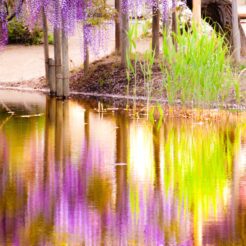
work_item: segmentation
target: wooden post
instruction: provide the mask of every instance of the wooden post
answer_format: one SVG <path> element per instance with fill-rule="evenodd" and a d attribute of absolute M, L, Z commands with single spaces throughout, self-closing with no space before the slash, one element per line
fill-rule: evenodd
<path fill-rule="evenodd" d="M 152 51 L 155 52 L 155 57 L 157 58 L 159 55 L 159 39 L 160 21 L 160 15 L 159 4 L 159 0 L 155 0 L 155 3 L 152 10 L 153 17 L 152 18 Z"/>
<path fill-rule="evenodd" d="M 61 75 L 62 73 L 61 55 L 61 31 L 56 27 L 54 30 L 54 49 L 55 65 L 55 71 L 56 77 L 57 91 L 58 89 L 58 79 L 59 81 L 58 75 Z"/>
<path fill-rule="evenodd" d="M 89 50 L 87 42 L 85 42 L 84 45 L 85 45 L 84 50 L 84 72 L 87 73 L 89 69 Z"/>
<path fill-rule="evenodd" d="M 44 41 L 44 49 L 45 65 L 45 71 L 46 83 L 49 84 L 50 84 L 49 77 L 49 52 L 48 35 L 48 28 L 46 15 L 44 10 L 44 6 L 42 9 L 43 25 Z"/>
<path fill-rule="evenodd" d="M 69 64 L 68 47 L 68 36 L 63 27 L 62 34 L 62 53 L 63 77 L 63 97 L 66 98 L 69 96 Z"/>
<path fill-rule="evenodd" d="M 64 97 L 63 88 L 63 75 L 61 74 L 57 74 L 56 77 L 56 94 L 58 98 L 62 98 Z"/>
<path fill-rule="evenodd" d="M 115 51 L 116 55 L 119 55 L 120 53 L 120 23 L 119 19 L 120 11 L 120 0 L 115 0 L 115 10 L 117 11 L 117 15 L 115 21 Z"/>
<path fill-rule="evenodd" d="M 235 62 L 239 63 L 241 59 L 241 44 L 239 28 L 238 8 L 237 0 L 232 0 L 232 27 L 233 45 L 233 55 Z"/>
<path fill-rule="evenodd" d="M 201 0 L 193 0 L 193 17 L 196 24 L 199 25 L 201 24 Z"/>
<path fill-rule="evenodd" d="M 56 96 L 56 80 L 55 67 L 55 63 L 54 59 L 50 58 L 49 59 L 49 76 L 48 74 L 50 89 L 50 95 L 54 96 L 55 94 Z"/>
<path fill-rule="evenodd" d="M 127 33 L 128 33 L 129 28 L 128 11 L 128 6 L 124 9 L 122 9 L 122 5 L 120 9 L 121 25 L 121 42 L 122 40 L 121 47 L 121 64 L 124 66 L 126 66 L 127 60 L 127 54 L 129 46 L 129 42 Z M 128 5 L 127 0 L 125 0 L 126 3 L 124 4 Z"/>
<path fill-rule="evenodd" d="M 89 68 L 89 50 L 88 43 L 86 37 L 86 27 L 87 26 L 83 25 L 83 42 L 84 48 L 83 46 L 84 54 L 84 73 L 87 73 Z"/>

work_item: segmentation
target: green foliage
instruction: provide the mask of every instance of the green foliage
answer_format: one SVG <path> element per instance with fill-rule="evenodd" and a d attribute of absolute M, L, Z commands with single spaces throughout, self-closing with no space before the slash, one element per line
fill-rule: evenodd
<path fill-rule="evenodd" d="M 162 44 L 163 52 L 161 69 L 163 74 L 164 84 L 169 102 L 172 103 L 180 97 L 183 103 L 192 102 L 198 104 L 205 103 L 218 102 L 224 100 L 232 87 L 237 87 L 237 82 L 234 77 L 230 63 L 230 59 L 228 56 L 228 49 L 224 44 L 224 38 L 213 33 L 209 36 L 200 32 L 194 25 L 189 32 L 184 29 L 182 33 L 173 34 L 178 48 L 170 41 L 168 36 L 164 31 Z"/>
<path fill-rule="evenodd" d="M 136 52 L 136 47 L 137 49 L 136 43 L 138 36 L 138 21 L 137 21 L 131 25 L 127 33 L 128 38 L 129 42 L 129 46 L 127 54 L 126 53 L 127 67 L 126 72 L 128 81 L 127 92 L 128 95 L 129 93 L 129 84 L 131 76 L 131 73 L 134 77 L 134 95 L 136 98 L 137 82 L 137 68 L 138 56 Z M 133 63 L 132 61 L 133 59 Z"/>
<path fill-rule="evenodd" d="M 22 22 L 15 19 L 8 23 L 8 35 L 9 39 L 8 40 L 10 44 L 21 44 L 34 45 L 41 44 L 43 41 L 43 33 L 41 29 L 37 27 L 35 27 L 32 31 Z M 49 43 L 53 43 L 51 35 L 49 38 Z"/>
<path fill-rule="evenodd" d="M 48 37 L 48 42 L 50 45 L 54 44 L 54 36 L 49 34 Z"/>

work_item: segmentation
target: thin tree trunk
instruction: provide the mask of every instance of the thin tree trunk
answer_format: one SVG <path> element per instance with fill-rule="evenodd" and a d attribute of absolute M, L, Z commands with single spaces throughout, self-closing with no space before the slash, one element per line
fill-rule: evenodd
<path fill-rule="evenodd" d="M 59 26 L 55 26 L 54 31 L 54 51 L 55 65 L 56 83 L 57 95 L 58 97 L 62 97 L 63 95 L 63 91 L 60 90 L 62 87 L 61 83 L 60 85 L 62 74 L 62 69 L 61 44 L 61 27 Z M 60 4 L 58 0 L 56 1 L 55 2 L 56 7 L 55 5 L 57 19 L 60 20 L 61 18 Z"/>
<path fill-rule="evenodd" d="M 87 43 L 83 44 L 85 45 L 84 50 L 84 72 L 87 73 L 89 69 L 89 51 L 88 44 Z"/>
<path fill-rule="evenodd" d="M 63 95 L 66 99 L 69 95 L 69 64 L 68 47 L 68 36 L 63 27 L 62 34 L 62 56 L 63 74 Z"/>
<path fill-rule="evenodd" d="M 89 51 L 88 45 L 86 43 L 85 52 L 84 69 L 85 73 L 87 73 L 89 69 L 90 60 Z"/>
<path fill-rule="evenodd" d="M 56 80 L 55 67 L 55 63 L 54 59 L 50 58 L 49 59 L 49 76 L 48 74 L 49 80 L 50 94 L 51 96 L 55 96 L 56 94 Z"/>
<path fill-rule="evenodd" d="M 232 29 L 233 47 L 233 55 L 234 59 L 236 62 L 240 62 L 241 54 L 240 55 L 241 47 L 241 42 L 240 37 L 239 26 L 238 9 L 237 0 L 232 0 Z"/>
<path fill-rule="evenodd" d="M 117 15 L 115 21 L 115 52 L 118 56 L 120 53 L 120 23 L 119 19 L 120 9 L 120 0 L 115 0 L 115 10 L 117 11 Z"/>
<path fill-rule="evenodd" d="M 158 57 L 159 55 L 159 39 L 160 21 L 160 15 L 159 4 L 159 0 L 155 0 L 155 3 L 152 10 L 153 11 L 152 24 L 152 51 L 155 52 L 155 57 Z"/>
<path fill-rule="evenodd" d="M 58 84 L 59 82 L 59 78 L 58 78 L 62 73 L 61 53 L 61 31 L 56 27 L 55 26 L 54 33 L 54 51 L 55 65 L 56 83 L 57 84 L 56 88 L 60 87 L 59 86 Z"/>
<path fill-rule="evenodd" d="M 86 39 L 86 27 L 84 24 L 83 29 L 83 42 L 84 48 L 83 46 L 84 52 L 84 73 L 87 73 L 89 68 L 89 50 L 88 41 Z"/>
<path fill-rule="evenodd" d="M 50 85 L 49 76 L 49 52 L 48 35 L 48 28 L 46 15 L 44 10 L 44 6 L 42 9 L 43 25 L 44 41 L 44 49 L 45 65 L 45 71 L 46 83 Z"/>
<path fill-rule="evenodd" d="M 127 34 L 129 29 L 129 28 L 128 10 L 126 6 L 123 10 L 121 5 L 120 17 L 121 15 L 121 42 L 122 40 L 121 47 L 121 64 L 124 66 L 126 66 L 127 60 L 127 54 L 129 46 L 129 42 Z M 125 4 L 127 5 L 127 0 L 125 0 Z"/>
<path fill-rule="evenodd" d="M 199 25 L 201 24 L 201 0 L 193 0 L 193 17 L 196 24 Z"/>

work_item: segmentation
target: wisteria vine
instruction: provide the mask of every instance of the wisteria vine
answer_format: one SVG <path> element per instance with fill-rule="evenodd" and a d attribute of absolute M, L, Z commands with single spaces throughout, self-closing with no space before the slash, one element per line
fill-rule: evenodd
<path fill-rule="evenodd" d="M 8 38 L 7 21 L 7 15 L 4 5 L 3 0 L 0 0 L 0 51 L 1 49 L 1 48 L 5 46 L 7 43 Z"/>
<path fill-rule="evenodd" d="M 12 6 L 17 6 L 15 10 L 16 14 L 16 17 L 22 20 L 31 28 L 35 26 L 39 22 L 42 11 L 44 11 L 51 26 L 65 30 L 69 35 L 73 34 L 77 26 L 79 25 L 83 31 L 84 39 L 83 37 L 84 46 L 89 46 L 97 55 L 100 51 L 100 49 L 104 49 L 107 41 L 108 32 L 113 31 L 114 16 L 115 14 L 112 10 L 112 6 L 105 6 L 105 2 L 101 0 L 24 0 L 15 0 L 15 4 Z M 121 3 L 121 11 L 127 11 L 130 17 L 136 16 L 139 17 L 148 14 L 152 8 L 157 2 L 153 0 L 123 0 Z M 7 16 L 7 0 L 0 0 L 0 47 L 4 47 L 7 43 L 8 39 L 8 31 L 7 27 L 8 23 Z M 163 21 L 166 21 L 168 17 L 168 12 L 172 2 L 169 0 L 160 0 L 159 7 L 161 10 Z M 99 18 L 103 20 L 99 23 L 94 20 Z M 104 6 L 105 10 L 102 10 L 102 6 Z M 105 18 L 105 12 L 107 12 L 106 16 Z"/>

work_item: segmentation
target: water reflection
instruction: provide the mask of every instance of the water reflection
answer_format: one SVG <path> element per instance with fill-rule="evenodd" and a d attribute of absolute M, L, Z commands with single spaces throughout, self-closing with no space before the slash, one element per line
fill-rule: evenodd
<path fill-rule="evenodd" d="M 40 102 L 32 103 L 43 114 L 33 117 L 20 117 L 32 113 L 27 106 L 17 114 L 11 116 L 3 109 L 0 114 L 0 245 L 19 245 L 221 245 L 245 245 L 246 185 L 246 144 L 245 124 L 230 120 L 216 123 L 195 124 L 197 122 L 168 119 L 161 126 L 141 120 L 130 120 L 124 112 L 99 114 L 80 101 L 59 101 L 46 97 L 46 112 L 39 106 Z M 19 105 L 11 105 L 6 102 L 13 110 Z"/>

